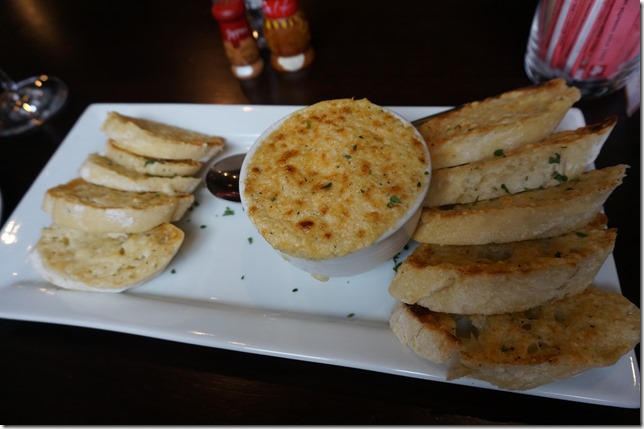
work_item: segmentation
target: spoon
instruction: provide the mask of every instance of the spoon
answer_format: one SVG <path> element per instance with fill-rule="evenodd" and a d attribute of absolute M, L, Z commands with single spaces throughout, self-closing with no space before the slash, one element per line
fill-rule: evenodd
<path fill-rule="evenodd" d="M 207 173 L 205 180 L 207 187 L 212 194 L 216 197 L 230 201 L 240 202 L 239 187 L 239 176 L 245 153 L 233 155 L 222 159 L 211 166 Z M 438 114 L 434 114 L 414 120 L 412 124 L 417 127 L 428 119 L 439 115 L 446 112 L 439 112 Z"/>
<path fill-rule="evenodd" d="M 242 164 L 246 154 L 242 153 L 224 158 L 212 165 L 208 171 L 205 179 L 207 187 L 214 196 L 228 201 L 241 202 L 239 191 L 239 176 Z"/>

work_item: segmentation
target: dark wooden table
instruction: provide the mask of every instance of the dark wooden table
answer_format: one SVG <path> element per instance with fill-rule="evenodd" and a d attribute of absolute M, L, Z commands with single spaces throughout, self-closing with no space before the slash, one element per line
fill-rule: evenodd
<path fill-rule="evenodd" d="M 387 2 L 330 0 L 324 1 L 302 0 L 301 6 L 308 15 L 317 57 L 310 70 L 285 76 L 268 69 L 253 82 L 239 82 L 230 74 L 217 27 L 210 13 L 210 1 L 40 0 L 4 0 L 0 2 L 0 65 L 15 80 L 43 72 L 61 77 L 70 87 L 69 103 L 60 114 L 36 132 L 0 140 L 0 187 L 4 201 L 3 224 L 88 104 L 100 102 L 141 102 L 304 105 L 331 98 L 366 97 L 379 105 L 442 106 L 455 105 L 530 84 L 523 70 L 523 54 L 536 1 L 427 1 Z M 460 386 L 332 366 L 240 353 L 85 328 L 0 319 L 0 424 L 475 424 L 479 423 L 574 424 L 640 424 L 640 410 L 605 407 Z M 614 254 L 624 295 L 640 305 L 640 116 L 626 116 L 624 91 L 602 99 L 578 103 L 590 123 L 616 113 L 620 121 L 599 157 L 598 166 L 630 163 L 629 175 L 605 206 L 611 225 L 620 229 Z"/>

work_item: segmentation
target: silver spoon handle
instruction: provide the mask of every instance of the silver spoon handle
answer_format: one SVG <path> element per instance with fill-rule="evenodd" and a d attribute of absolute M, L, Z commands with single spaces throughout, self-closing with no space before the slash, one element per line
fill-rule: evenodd
<path fill-rule="evenodd" d="M 411 124 L 416 127 L 420 126 L 422 124 L 428 120 L 435 117 L 442 115 L 457 109 L 461 106 L 457 106 L 440 112 L 422 117 L 417 119 L 413 121 L 411 121 Z"/>

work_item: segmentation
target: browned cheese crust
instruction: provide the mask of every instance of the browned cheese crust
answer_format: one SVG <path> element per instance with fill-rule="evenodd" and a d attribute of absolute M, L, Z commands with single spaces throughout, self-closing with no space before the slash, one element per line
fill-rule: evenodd
<path fill-rule="evenodd" d="M 249 162 L 245 184 L 245 196 L 248 215 L 264 238 L 276 249 L 296 257 L 319 260 L 342 256 L 369 246 L 383 234 L 395 226 L 426 188 L 429 177 L 429 160 L 424 141 L 414 128 L 382 108 L 366 100 L 341 99 L 322 102 L 300 110 L 286 120 L 263 141 Z"/>

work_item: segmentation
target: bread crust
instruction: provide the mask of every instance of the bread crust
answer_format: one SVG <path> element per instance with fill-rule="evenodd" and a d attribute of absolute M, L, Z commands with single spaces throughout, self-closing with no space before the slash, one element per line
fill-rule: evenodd
<path fill-rule="evenodd" d="M 606 216 L 600 213 L 593 223 L 570 233 L 549 238 L 509 243 L 468 246 L 449 246 L 420 244 L 401 265 L 389 288 L 389 294 L 406 303 L 419 304 L 433 311 L 463 314 L 494 314 L 521 311 L 555 300 L 581 293 L 591 282 L 613 249 L 617 233 L 615 229 L 605 229 Z"/>
<path fill-rule="evenodd" d="M 629 166 L 619 165 L 583 173 L 579 178 L 550 188 L 532 190 L 479 202 L 444 207 L 424 208 L 418 225 L 412 238 L 418 242 L 449 245 L 476 245 L 492 243 L 503 243 L 549 237 L 564 234 L 591 222 L 615 188 L 621 184 Z"/>
<path fill-rule="evenodd" d="M 522 312 L 507 313 L 496 315 L 478 315 L 466 316 L 450 314 L 438 315 L 420 306 L 401 303 L 394 310 L 390 321 L 393 331 L 402 343 L 409 346 L 420 356 L 431 359 L 424 351 L 433 347 L 449 347 L 453 355 L 443 356 L 441 362 L 449 361 L 448 380 L 465 376 L 482 380 L 507 390 L 526 390 L 571 377 L 593 368 L 610 366 L 640 342 L 640 309 L 620 294 L 590 286 L 582 293 Z"/>
<path fill-rule="evenodd" d="M 163 271 L 179 249 L 184 238 L 184 233 L 174 225 L 166 223 L 141 233 L 127 234 L 114 234 L 90 233 L 54 224 L 42 230 L 40 239 L 30 255 L 30 259 L 35 269 L 46 279 L 56 286 L 73 290 L 107 292 L 121 292 L 149 280 Z"/>
<path fill-rule="evenodd" d="M 470 203 L 525 191 L 542 187 L 551 187 L 575 178 L 582 174 L 588 166 L 594 162 L 602 147 L 617 121 L 617 117 L 610 117 L 599 123 L 574 130 L 553 133 L 541 142 L 527 145 L 511 151 L 500 153 L 495 157 L 460 166 L 433 170 L 432 175 L 432 183 L 424 201 L 424 207 L 434 207 L 446 205 Z"/>
<path fill-rule="evenodd" d="M 108 158 L 95 153 L 89 155 L 80 167 L 79 171 L 80 177 L 87 181 L 94 184 L 125 191 L 138 192 L 161 192 L 170 195 L 193 193 L 201 182 L 202 178 L 194 177 L 175 176 L 171 177 L 153 176 L 134 171 L 115 163 Z"/>
<path fill-rule="evenodd" d="M 117 112 L 109 112 L 101 127 L 102 131 L 120 147 L 136 154 L 147 157 L 166 159 L 192 159 L 206 162 L 222 150 L 225 142 L 222 137 L 208 135 L 150 120 L 123 115 Z"/>
<path fill-rule="evenodd" d="M 145 231 L 163 223 L 178 221 L 194 202 L 193 194 L 168 195 L 157 192 L 148 192 L 144 193 L 123 191 L 93 184 L 78 177 L 66 183 L 49 189 L 46 193 L 43 202 L 43 210 L 51 215 L 53 221 L 60 225 L 78 229 L 89 232 L 116 232 L 135 233 Z"/>
<path fill-rule="evenodd" d="M 540 141 L 553 131 L 573 104 L 580 99 L 580 91 L 576 88 L 567 86 L 563 79 L 554 79 L 538 85 L 517 89 L 492 97 L 469 103 L 432 118 L 417 127 L 428 144 L 433 166 L 437 169 L 469 163 L 492 157 L 495 150 L 509 150 Z"/>
<path fill-rule="evenodd" d="M 417 306 L 412 307 L 399 301 L 390 316 L 390 328 L 402 343 L 412 348 L 419 356 L 436 363 L 446 363 L 460 350 L 462 340 L 456 336 L 456 319 L 449 314 L 429 312 L 410 314 Z"/>
<path fill-rule="evenodd" d="M 158 158 L 141 156 L 121 148 L 112 140 L 107 140 L 105 147 L 105 156 L 117 164 L 128 169 L 144 174 L 155 176 L 169 177 L 180 176 L 193 176 L 197 174 L 203 166 L 203 162 L 196 160 L 189 159 L 181 160 L 170 160 Z"/>

